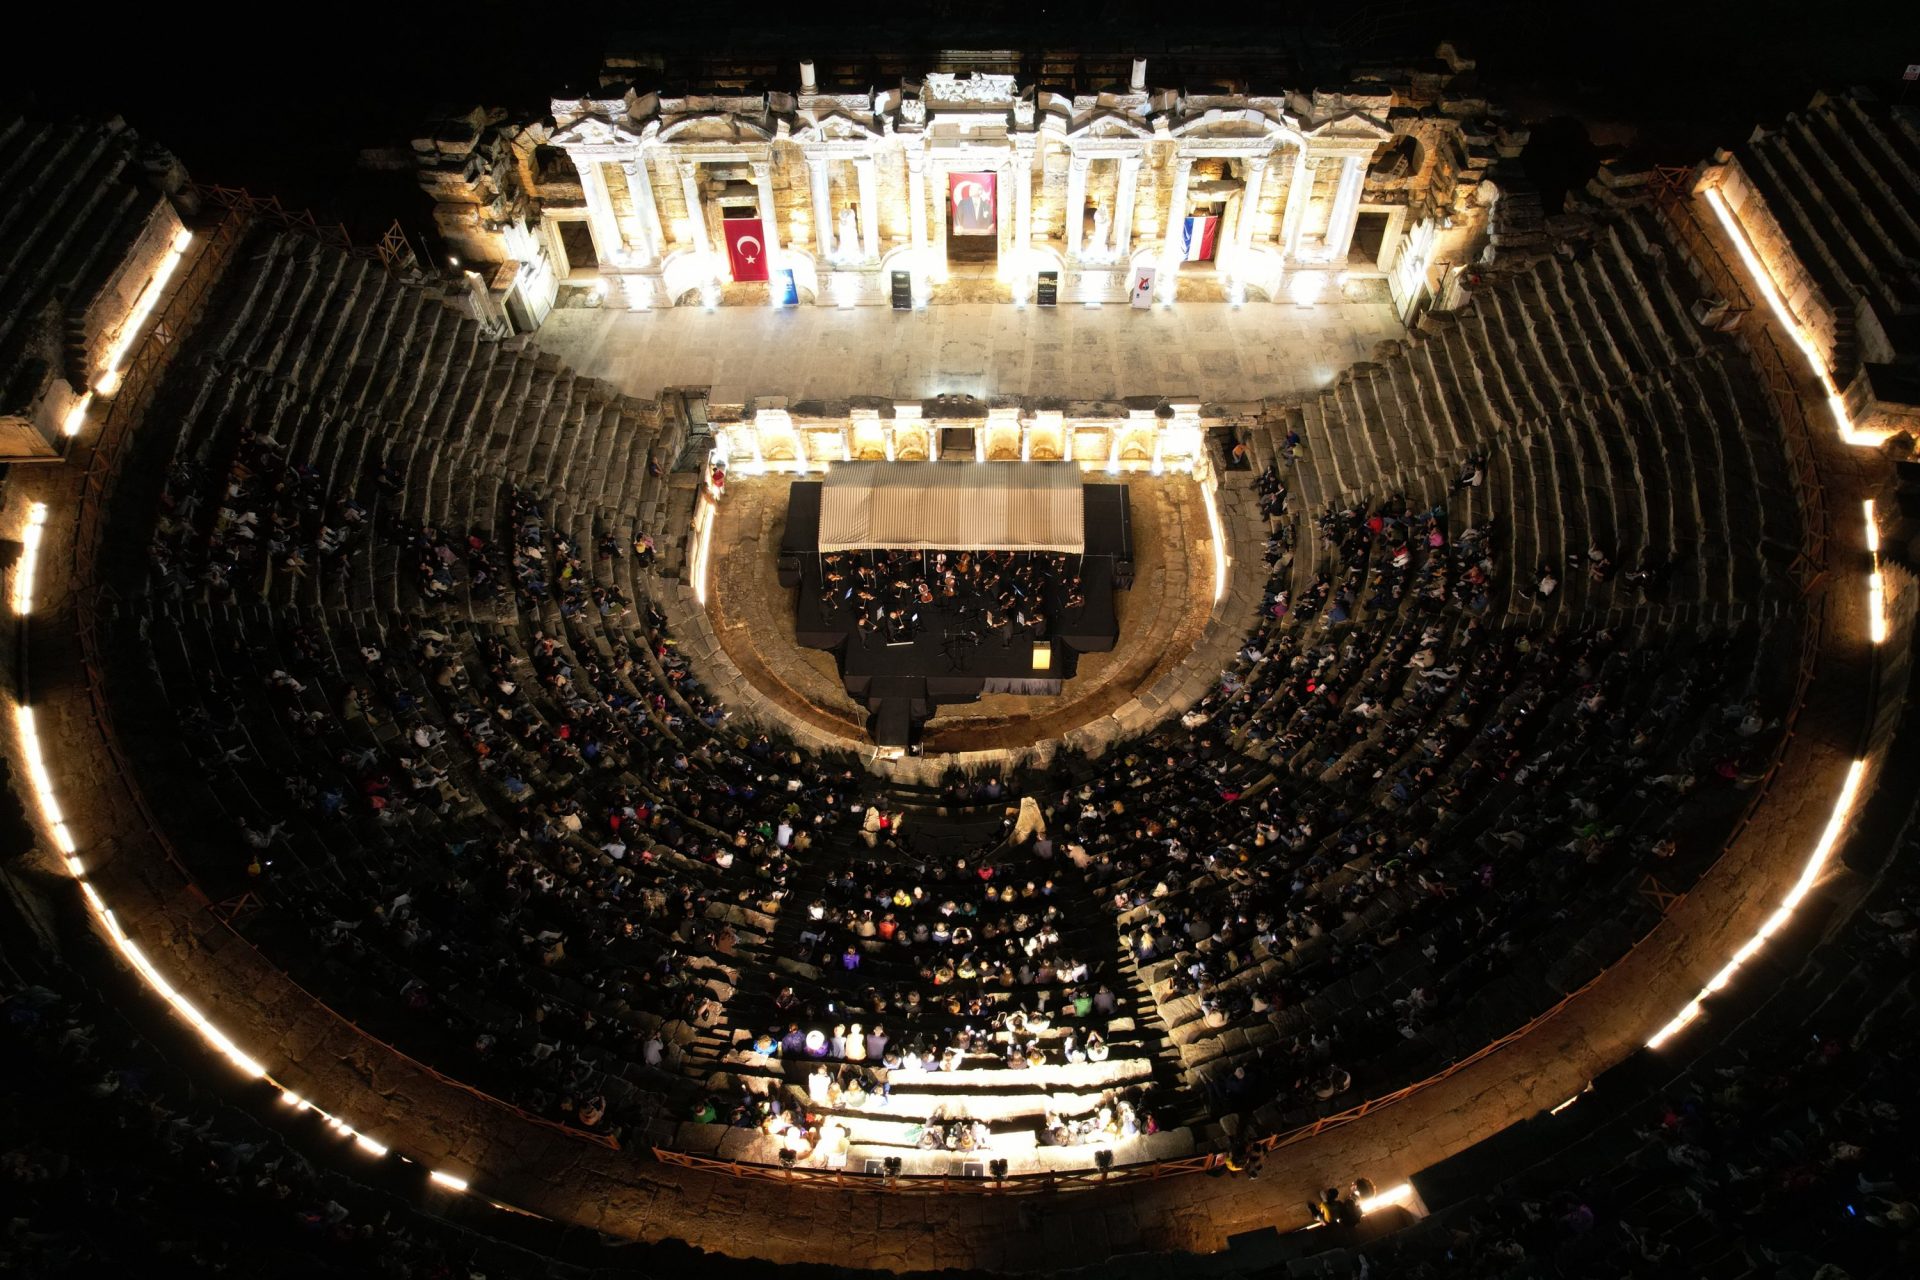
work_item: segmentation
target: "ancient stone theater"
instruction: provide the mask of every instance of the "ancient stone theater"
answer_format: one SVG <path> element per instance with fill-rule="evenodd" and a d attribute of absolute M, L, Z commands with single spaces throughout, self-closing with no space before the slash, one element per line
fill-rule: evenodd
<path fill-rule="evenodd" d="M 382 161 L 428 198 L 372 241 L 260 192 L 208 184 L 129 118 L 0 118 L 0 514 L 9 613 L 7 1036 L 18 1079 L 6 1130 L 16 1223 L 0 1253 L 21 1274 L 140 1274 L 154 1257 L 226 1274 L 530 1275 L 1000 1271 L 1207 1275 L 1910 1275 L 1915 1172 L 1899 1083 L 1914 1057 L 1908 693 L 1920 363 L 1920 114 L 1874 90 L 1832 90 L 1685 165 L 1606 154 L 1564 192 L 1542 192 L 1525 117 L 1489 100 L 1473 57 L 1454 45 L 1326 87 L 1197 86 L 1141 57 L 1096 91 L 957 53 L 864 91 L 796 56 L 766 82 L 707 84 L 614 58 L 586 96 L 434 115 Z"/>

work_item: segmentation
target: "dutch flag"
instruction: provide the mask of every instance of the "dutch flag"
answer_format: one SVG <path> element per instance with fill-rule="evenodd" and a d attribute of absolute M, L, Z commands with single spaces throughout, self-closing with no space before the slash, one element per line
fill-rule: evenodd
<path fill-rule="evenodd" d="M 1191 262 L 1213 259 L 1218 218 L 1214 215 L 1188 216 L 1184 221 L 1183 234 L 1183 260 Z"/>

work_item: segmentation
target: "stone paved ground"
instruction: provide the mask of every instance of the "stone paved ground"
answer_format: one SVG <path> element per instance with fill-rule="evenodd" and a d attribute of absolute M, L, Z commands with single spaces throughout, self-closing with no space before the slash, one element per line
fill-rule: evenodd
<path fill-rule="evenodd" d="M 1325 386 L 1350 363 L 1369 358 L 1376 342 L 1405 333 L 1388 303 L 1348 303 L 1302 308 L 1291 305 L 1184 303 L 1171 310 L 1073 306 L 1049 309 L 963 304 L 901 314 L 882 308 L 680 308 L 658 311 L 564 309 L 553 312 L 534 340 L 584 374 L 606 379 L 630 394 L 651 398 L 664 386 L 710 386 L 712 401 L 733 404 L 761 394 L 806 399 L 875 395 L 921 398 L 941 393 L 1109 398 L 1131 395 L 1191 395 L 1210 400 L 1241 400 L 1289 394 Z"/>

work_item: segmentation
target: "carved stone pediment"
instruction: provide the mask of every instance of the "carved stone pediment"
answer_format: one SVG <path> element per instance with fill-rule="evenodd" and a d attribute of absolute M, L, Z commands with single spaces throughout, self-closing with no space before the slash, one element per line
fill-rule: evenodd
<path fill-rule="evenodd" d="M 1394 135 L 1393 130 L 1385 123 L 1357 111 L 1350 111 L 1320 122 L 1303 131 L 1307 137 L 1324 142 L 1351 140 L 1355 142 L 1377 143 L 1391 139 Z"/>
<path fill-rule="evenodd" d="M 865 123 L 837 110 L 819 115 L 814 121 L 797 125 L 792 136 L 797 141 L 806 142 L 859 141 L 878 139 L 882 134 Z"/>
<path fill-rule="evenodd" d="M 554 133 L 549 140 L 550 144 L 564 148 L 577 146 L 596 147 L 638 146 L 642 138 L 622 126 L 600 118 L 586 117 Z"/>
<path fill-rule="evenodd" d="M 558 121 L 570 121 L 579 117 L 598 117 L 616 120 L 629 114 L 629 101 L 625 98 L 601 99 L 582 98 L 574 99 L 549 99 L 549 113 Z"/>
<path fill-rule="evenodd" d="M 1252 107 L 1228 107 L 1212 106 L 1196 112 L 1189 103 L 1188 110 L 1175 117 L 1169 129 L 1174 137 L 1189 138 L 1197 136 L 1232 138 L 1255 138 L 1291 132 L 1285 124 Z"/>
<path fill-rule="evenodd" d="M 1015 77 L 1011 75 L 995 75 L 975 72 L 965 77 L 948 73 L 928 73 L 923 81 L 926 98 L 937 103 L 1006 106 L 1010 108 L 1019 94 Z"/>
<path fill-rule="evenodd" d="M 769 141 L 773 133 L 764 125 L 730 113 L 715 113 L 683 116 L 661 126 L 657 136 L 662 143 Z"/>
<path fill-rule="evenodd" d="M 1153 136 L 1152 131 L 1140 123 L 1116 112 L 1096 109 L 1092 115 L 1079 126 L 1068 131 L 1066 137 L 1073 141 L 1085 141 L 1109 139 L 1148 139 Z"/>

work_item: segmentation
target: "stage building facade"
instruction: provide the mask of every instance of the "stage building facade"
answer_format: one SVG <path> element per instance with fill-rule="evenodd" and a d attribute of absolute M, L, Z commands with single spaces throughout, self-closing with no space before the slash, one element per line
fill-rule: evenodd
<path fill-rule="evenodd" d="M 866 93 L 826 92 L 802 61 L 794 92 L 667 95 L 637 86 L 551 102 L 551 119 L 528 123 L 481 111 L 440 121 L 413 143 L 424 187 L 436 198 L 438 228 L 468 266 L 478 267 L 503 325 L 536 328 L 564 285 L 586 286 L 603 305 L 640 309 L 681 305 L 935 305 L 946 302 L 1169 304 L 1190 300 L 1308 305 L 1383 280 L 1404 318 L 1425 307 L 1481 248 L 1499 188 L 1489 172 L 1518 142 L 1488 120 L 1485 102 L 1447 89 L 1471 64 L 1445 49 L 1422 70 L 1342 87 L 1257 95 L 1152 88 L 1145 59 L 1134 60 L 1130 83 L 1100 93 L 1063 95 L 1003 74 L 938 72 Z"/>

